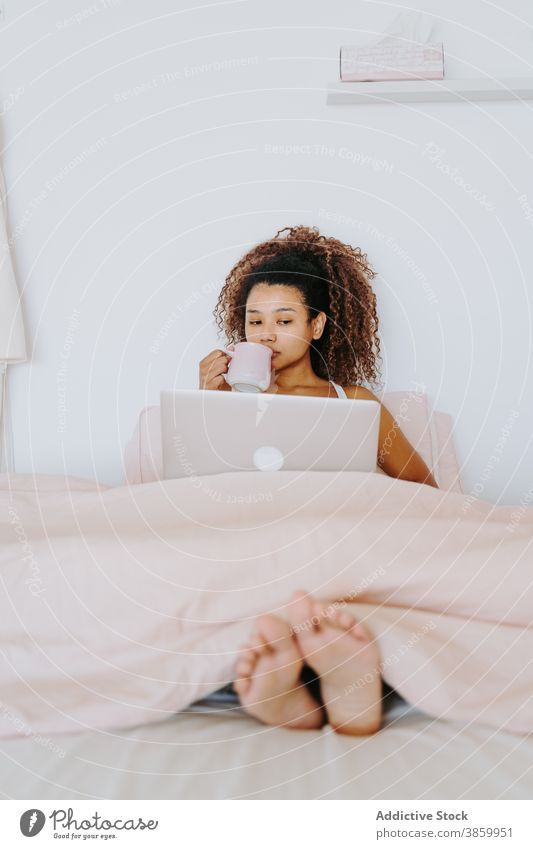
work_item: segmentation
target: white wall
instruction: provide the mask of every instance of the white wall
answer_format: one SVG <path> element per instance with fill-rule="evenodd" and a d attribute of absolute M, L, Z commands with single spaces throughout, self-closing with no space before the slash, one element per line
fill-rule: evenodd
<path fill-rule="evenodd" d="M 10 368 L 9 388 L 15 436 L 16 471 L 81 475 L 112 484 L 122 481 L 122 452 L 141 406 L 158 402 L 160 388 L 197 386 L 199 360 L 218 343 L 211 313 L 227 270 L 246 249 L 288 224 L 305 223 L 363 248 L 379 275 L 374 281 L 380 309 L 385 391 L 424 384 L 435 407 L 453 414 L 465 488 L 493 502 L 512 503 L 524 498 L 533 480 L 532 266 L 533 180 L 531 165 L 532 103 L 326 106 L 326 83 L 337 78 L 339 45 L 365 41 L 384 28 L 401 5 L 356 0 L 192 3 L 172 0 L 92 2 L 6 0 L 0 28 L 2 143 L 13 259 L 23 297 L 32 362 Z M 447 76 L 533 76 L 533 6 L 526 0 L 504 2 L 422 0 L 408 7 L 428 11 L 435 19 L 434 39 L 444 41 Z M 293 145 L 310 145 L 308 152 L 290 152 Z M 284 153 L 273 153 L 269 145 L 285 145 Z"/>

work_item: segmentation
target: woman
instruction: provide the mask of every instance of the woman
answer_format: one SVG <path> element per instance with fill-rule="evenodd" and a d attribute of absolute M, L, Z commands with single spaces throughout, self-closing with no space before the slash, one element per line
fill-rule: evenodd
<path fill-rule="evenodd" d="M 374 381 L 380 348 L 376 299 L 369 281 L 376 275 L 361 250 L 320 234 L 316 228 L 297 226 L 278 231 L 275 237 L 256 246 L 241 258 L 227 276 L 213 314 L 231 344 L 241 341 L 261 343 L 272 349 L 272 382 L 266 391 L 286 394 L 380 400 L 360 383 Z M 319 728 L 327 720 L 337 733 L 368 734 L 377 731 L 381 725 L 382 697 L 378 647 L 369 630 L 339 606 L 327 611 L 303 590 L 290 599 L 288 621 L 273 615 L 259 616 L 251 644 L 243 647 L 237 662 L 234 688 L 244 709 L 264 723 L 299 728 Z M 438 487 L 428 467 L 411 445 L 387 409 L 381 404 L 378 465 L 389 476 Z M 200 362 L 200 389 L 232 391 L 224 378 L 230 357 L 217 348 Z"/>

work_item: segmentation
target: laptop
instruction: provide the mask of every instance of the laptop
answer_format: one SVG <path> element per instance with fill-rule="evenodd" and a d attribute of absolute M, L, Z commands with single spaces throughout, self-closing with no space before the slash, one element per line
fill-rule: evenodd
<path fill-rule="evenodd" d="M 380 405 L 377 401 L 233 392 L 209 390 L 162 391 L 160 395 L 161 411 L 163 479 L 181 478 L 190 475 L 208 475 L 232 471 L 312 470 L 325 471 L 376 471 L 380 413 Z M 191 711 L 240 710 L 240 702 L 231 682 L 189 707 Z"/>
<path fill-rule="evenodd" d="M 286 395 L 271 393 L 250 393 L 195 389 L 191 390 L 160 391 L 161 412 L 163 479 L 241 471 L 304 471 L 302 470 L 376 472 L 380 414 L 380 405 L 378 401 Z"/>

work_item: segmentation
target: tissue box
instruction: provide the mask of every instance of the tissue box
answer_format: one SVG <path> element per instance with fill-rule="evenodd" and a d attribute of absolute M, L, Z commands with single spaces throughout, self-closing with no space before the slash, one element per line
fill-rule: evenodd
<path fill-rule="evenodd" d="M 342 46 L 340 52 L 340 81 L 366 81 L 440 79 L 444 79 L 444 56 L 442 43 L 410 44 L 395 43 L 386 39 L 380 43 L 369 46 Z"/>

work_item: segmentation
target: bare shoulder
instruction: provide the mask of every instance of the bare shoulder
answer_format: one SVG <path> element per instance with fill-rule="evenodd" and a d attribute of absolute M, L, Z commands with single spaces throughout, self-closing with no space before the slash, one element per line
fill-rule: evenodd
<path fill-rule="evenodd" d="M 373 392 L 366 388 L 356 385 L 351 385 L 343 387 L 346 393 L 347 397 L 351 399 L 364 400 L 374 400 L 380 402 L 380 400 Z"/>

